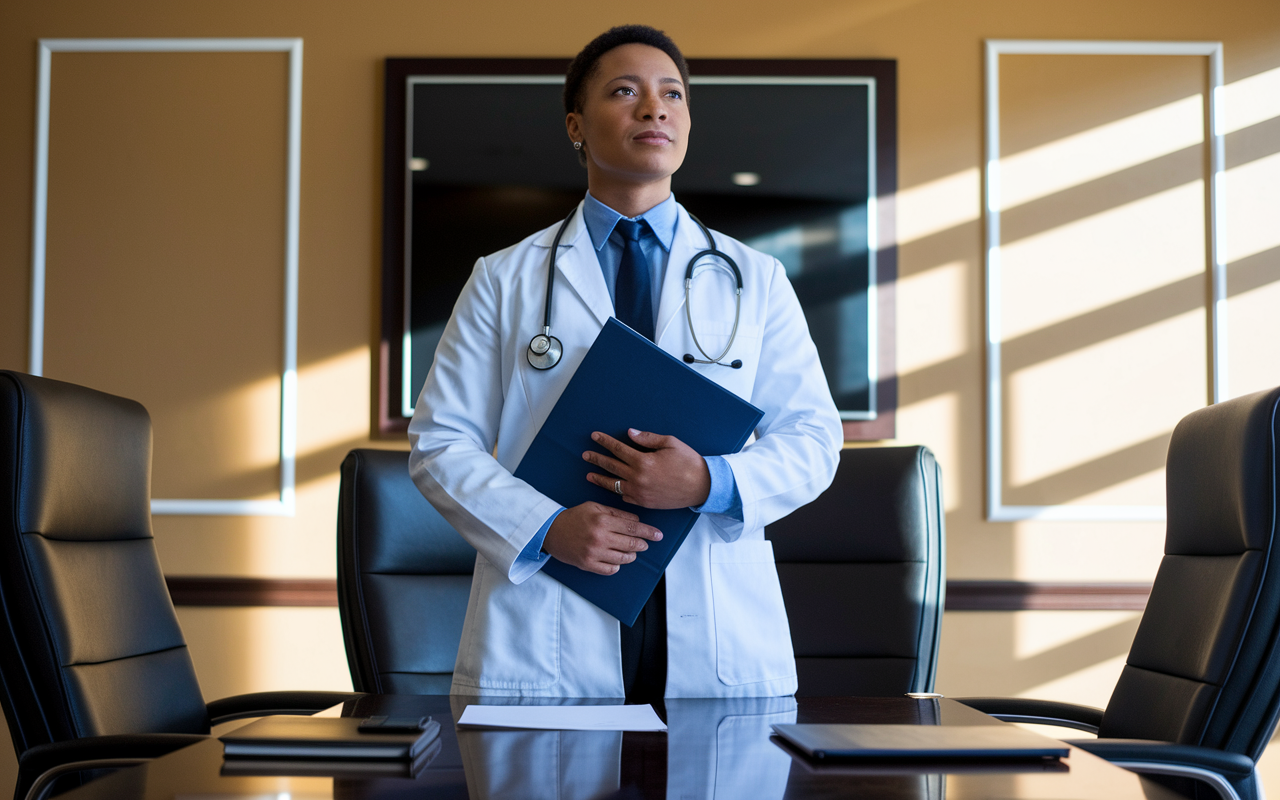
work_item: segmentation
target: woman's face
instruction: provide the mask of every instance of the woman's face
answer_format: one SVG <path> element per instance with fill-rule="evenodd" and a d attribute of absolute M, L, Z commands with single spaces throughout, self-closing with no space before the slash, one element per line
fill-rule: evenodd
<path fill-rule="evenodd" d="M 595 73 L 586 83 L 581 111 L 569 114 L 566 121 L 570 139 L 584 143 L 590 179 L 633 184 L 646 184 L 669 178 L 681 165 L 685 157 L 691 122 L 686 99 L 686 90 L 676 65 L 666 53 L 651 46 L 633 43 L 614 48 L 599 59 Z"/>

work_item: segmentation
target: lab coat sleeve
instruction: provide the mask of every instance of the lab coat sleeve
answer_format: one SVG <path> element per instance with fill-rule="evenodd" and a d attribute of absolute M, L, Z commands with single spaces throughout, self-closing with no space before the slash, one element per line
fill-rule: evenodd
<path fill-rule="evenodd" d="M 483 258 L 478 261 L 453 310 L 439 344 L 409 427 L 410 452 L 409 474 L 425 497 L 478 552 L 516 584 L 536 574 L 540 564 L 519 558 L 519 554 L 560 505 L 515 477 L 492 456 L 498 435 L 504 398 L 502 347 L 501 296 Z"/>
<path fill-rule="evenodd" d="M 781 264 L 774 260 L 768 287 L 769 295 L 757 371 L 751 401 L 765 413 L 755 432 L 757 438 L 738 453 L 726 456 L 734 475 L 743 505 L 743 519 L 740 524 L 722 515 L 710 518 L 724 540 L 733 542 L 745 531 L 760 529 L 816 498 L 833 480 L 843 442 L 843 428 L 798 300 Z"/>

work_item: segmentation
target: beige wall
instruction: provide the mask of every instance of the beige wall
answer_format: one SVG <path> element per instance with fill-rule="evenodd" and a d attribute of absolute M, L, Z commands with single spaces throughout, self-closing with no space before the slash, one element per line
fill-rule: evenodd
<path fill-rule="evenodd" d="M 47 0 L 0 7 L 0 367 L 26 369 L 36 38 L 301 36 L 306 44 L 303 82 L 298 511 L 294 517 L 160 517 L 155 526 L 163 565 L 171 575 L 332 576 L 338 463 L 347 449 L 368 444 L 379 265 L 382 58 L 389 56 L 567 56 L 608 25 L 639 20 L 664 28 L 695 57 L 885 57 L 899 62 L 899 442 L 930 445 L 944 466 L 951 578 L 1050 580 L 1148 580 L 1159 559 L 1162 526 L 1150 523 L 991 523 L 984 521 L 981 170 L 983 38 L 1083 38 L 1223 41 L 1228 96 L 1240 100 L 1229 119 L 1226 242 L 1232 296 L 1231 375 L 1237 391 L 1280 383 L 1280 71 L 1280 6 L 1270 0 L 1221 1 L 825 0 L 649 3 L 641 15 L 604 5 L 483 0 L 471 3 L 242 0 L 212 4 Z M 283 56 L 168 56 L 159 70 L 145 57 L 55 55 L 52 190 L 62 201 L 50 210 L 50 374 L 141 396 L 157 412 L 156 488 L 196 496 L 269 496 L 278 486 L 273 464 L 280 337 Z M 1008 209 L 1006 242 L 1025 269 L 1008 284 L 1001 308 L 1020 325 L 1009 343 L 1006 491 L 1019 502 L 1159 502 L 1162 436 L 1205 392 L 1203 299 L 1195 274 L 1203 249 L 1203 150 L 1185 116 L 1173 151 L 1138 132 L 1144 116 L 1203 91 L 1202 61 L 1028 57 L 1006 60 L 1005 156 L 1024 167 L 1026 202 Z M 1104 704 L 1135 627 L 1134 615 L 1120 612 L 948 613 L 938 688 L 950 694 L 1019 693 Z M 335 611 L 306 609 L 183 610 L 181 618 L 209 696 L 271 688 L 347 686 Z M 1090 176 L 1108 141 L 1099 130 L 1136 147 L 1134 158 Z M 1075 179 L 1036 168 L 1035 153 L 1079 172 Z M 199 98 L 237 112 L 206 120 Z M 122 162 L 124 152 L 142 152 L 154 161 Z M 142 172 L 155 184 L 124 184 Z"/>

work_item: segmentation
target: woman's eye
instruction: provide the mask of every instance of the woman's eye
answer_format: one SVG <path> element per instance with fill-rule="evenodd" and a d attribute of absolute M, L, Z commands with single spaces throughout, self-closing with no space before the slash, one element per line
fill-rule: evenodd
<path fill-rule="evenodd" d="M 614 91 L 616 93 L 620 93 L 634 95 L 636 91 L 630 87 L 620 87 Z"/>
<path fill-rule="evenodd" d="M 672 90 L 668 92 L 668 96 L 672 97 L 676 99 L 682 99 L 682 93 L 677 90 Z"/>

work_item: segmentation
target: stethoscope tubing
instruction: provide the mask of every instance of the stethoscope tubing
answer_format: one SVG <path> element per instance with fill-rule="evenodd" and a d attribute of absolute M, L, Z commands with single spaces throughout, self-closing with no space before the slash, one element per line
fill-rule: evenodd
<path fill-rule="evenodd" d="M 704 358 L 699 360 L 688 354 L 683 358 L 686 363 L 715 364 L 739 369 L 742 364 L 739 359 L 727 365 L 720 361 L 729 353 L 735 340 L 740 321 L 743 280 L 741 270 L 731 257 L 718 249 L 712 232 L 693 214 L 688 215 L 698 225 L 708 242 L 708 247 L 694 255 L 687 263 L 684 280 L 685 304 L 686 317 L 695 347 Z M 717 257 L 729 266 L 736 279 L 734 323 L 728 341 L 723 350 L 713 359 L 701 345 L 696 334 L 690 308 L 690 297 L 695 265 L 705 257 Z M 540 370 L 550 369 L 559 363 L 562 352 L 562 344 L 550 333 L 556 262 L 559 245 L 565 231 L 579 209 L 575 209 L 565 219 L 558 228 L 551 247 L 547 277 L 542 332 L 531 339 L 527 353 L 527 358 L 531 366 Z"/>

